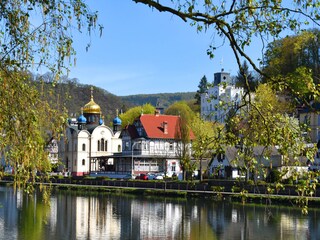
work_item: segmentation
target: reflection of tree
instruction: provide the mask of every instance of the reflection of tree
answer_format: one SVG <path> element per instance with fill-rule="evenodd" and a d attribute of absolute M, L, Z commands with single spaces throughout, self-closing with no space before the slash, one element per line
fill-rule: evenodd
<path fill-rule="evenodd" d="M 20 226 L 20 230 L 18 232 L 19 236 L 18 239 L 24 239 L 41 240 L 46 238 L 44 231 L 46 222 L 48 219 L 48 215 L 50 208 L 46 203 L 45 205 L 40 196 L 39 191 L 38 194 L 34 194 L 33 196 L 25 194 L 22 194 L 22 207 L 20 215 L 18 219 L 18 226 Z"/>
<path fill-rule="evenodd" d="M 213 240 L 218 239 L 217 235 L 216 234 L 213 230 L 214 230 L 210 225 L 208 221 L 207 222 L 208 216 L 207 206 L 206 204 L 202 204 L 197 208 L 198 214 L 195 219 L 191 222 L 190 233 L 190 239 L 208 239 Z"/>

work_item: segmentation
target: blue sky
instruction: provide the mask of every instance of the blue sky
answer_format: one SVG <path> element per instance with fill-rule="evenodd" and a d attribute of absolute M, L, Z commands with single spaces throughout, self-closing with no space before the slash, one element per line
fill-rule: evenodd
<path fill-rule="evenodd" d="M 88 1 L 91 10 L 99 10 L 99 21 L 104 27 L 103 36 L 99 38 L 99 33 L 93 34 L 90 40 L 88 36 L 76 34 L 74 40 L 77 53 L 76 66 L 71 68 L 69 78 L 78 78 L 81 84 L 91 84 L 102 88 L 118 96 L 137 94 L 166 93 L 196 91 L 201 78 L 206 74 L 208 81 L 213 81 L 213 74 L 223 68 L 235 76 L 238 70 L 233 56 L 230 47 L 226 44 L 216 50 L 214 59 L 209 59 L 206 52 L 212 41 L 218 46 L 221 42 L 220 37 L 215 37 L 212 31 L 204 33 L 197 33 L 196 29 L 178 18 L 168 13 L 160 13 L 142 4 L 137 4 L 129 0 L 110 0 L 106 1 Z M 85 49 L 87 42 L 92 41 L 88 53 Z M 259 52 L 251 51 L 259 59 Z"/>

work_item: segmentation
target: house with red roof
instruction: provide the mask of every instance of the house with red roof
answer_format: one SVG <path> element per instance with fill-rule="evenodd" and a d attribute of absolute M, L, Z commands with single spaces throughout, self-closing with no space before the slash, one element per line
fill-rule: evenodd
<path fill-rule="evenodd" d="M 133 124 L 129 125 L 124 129 L 122 131 L 120 138 L 122 138 L 122 152 L 115 162 L 115 168 L 117 172 L 128 172 L 135 176 L 144 173 L 161 172 L 169 176 L 175 175 L 182 176 L 182 170 L 180 164 L 181 153 L 183 148 L 187 150 L 187 154 L 191 155 L 191 143 L 194 138 L 194 134 L 190 131 L 189 141 L 184 144 L 181 138 L 181 120 L 180 116 L 166 115 L 162 115 L 157 112 L 154 114 L 142 114 L 135 120 Z"/>

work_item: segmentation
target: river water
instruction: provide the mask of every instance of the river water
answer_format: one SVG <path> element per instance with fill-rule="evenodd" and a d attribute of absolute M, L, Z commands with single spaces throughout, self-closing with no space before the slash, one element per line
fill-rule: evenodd
<path fill-rule="evenodd" d="M 300 209 L 284 206 L 273 206 L 233 203 L 226 200 L 217 202 L 212 200 L 196 198 L 192 199 L 181 199 L 139 196 L 126 194 L 107 194 L 89 193 L 85 194 L 73 191 L 61 190 L 52 193 L 50 200 L 50 206 L 42 201 L 40 193 L 36 193 L 31 197 L 24 194 L 20 191 L 14 192 L 11 187 L 0 187 L 0 239 L 50 240 L 67 239 L 162 239 L 191 239 L 195 240 L 212 239 L 279 239 L 283 240 L 298 239 L 320 239 L 320 211 L 311 208 L 308 215 L 302 215 Z"/>

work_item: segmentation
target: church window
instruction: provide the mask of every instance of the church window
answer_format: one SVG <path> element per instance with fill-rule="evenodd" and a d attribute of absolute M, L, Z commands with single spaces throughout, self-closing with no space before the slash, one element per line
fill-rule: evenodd
<path fill-rule="evenodd" d="M 97 151 L 100 151 L 100 140 L 98 140 L 97 147 Z"/>
<path fill-rule="evenodd" d="M 82 159 L 82 164 L 84 167 L 85 163 L 85 159 Z"/>
<path fill-rule="evenodd" d="M 86 149 L 86 145 L 84 144 L 82 144 L 82 151 L 85 151 Z"/>
<path fill-rule="evenodd" d="M 102 137 L 101 142 L 101 151 L 104 151 L 104 139 Z"/>
<path fill-rule="evenodd" d="M 121 152 L 121 145 L 119 143 L 118 148 L 118 152 Z"/>
<path fill-rule="evenodd" d="M 108 146 L 107 148 L 108 142 L 106 139 L 105 144 L 105 151 L 108 151 Z"/>

